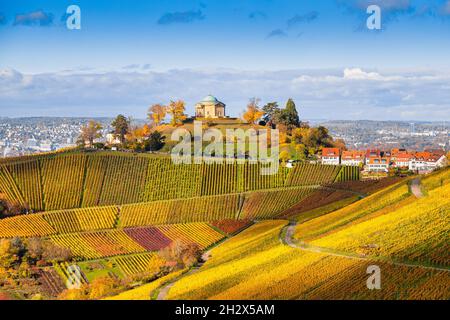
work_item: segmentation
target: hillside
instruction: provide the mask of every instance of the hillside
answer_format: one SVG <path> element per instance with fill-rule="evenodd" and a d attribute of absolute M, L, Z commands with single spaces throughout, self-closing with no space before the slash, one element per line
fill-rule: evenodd
<path fill-rule="evenodd" d="M 75 152 L 69 153 L 26 158 L 22 160 L 3 161 L 0 165 L 0 192 L 7 200 L 17 203 L 34 211 L 42 211 L 122 204 L 226 194 L 239 193 L 256 190 L 299 186 L 320 185 L 336 181 L 359 178 L 359 172 L 348 167 L 303 164 L 291 170 L 280 165 L 278 175 L 260 175 L 261 163 L 222 164 L 174 165 L 169 157 L 112 152 L 85 153 Z"/>
<path fill-rule="evenodd" d="M 450 236 L 448 215 L 450 211 L 448 196 L 450 190 L 445 183 L 438 186 L 432 182 L 448 174 L 448 170 L 423 178 L 424 186 L 431 185 L 435 186 L 425 197 L 417 198 L 409 192 L 408 181 L 400 181 L 346 207 L 316 218 L 312 218 L 296 226 L 285 220 L 264 221 L 254 225 L 210 251 L 210 258 L 203 266 L 154 286 L 144 287 L 122 295 L 122 299 L 149 299 L 151 293 L 154 298 L 170 284 L 170 288 L 160 297 L 166 299 L 378 299 L 449 299 L 450 274 L 448 253 Z M 378 265 L 382 273 L 381 290 L 370 290 L 366 289 L 367 269 L 371 265 Z"/>
<path fill-rule="evenodd" d="M 449 194 L 448 169 L 421 178 L 423 193 L 411 192 L 411 185 L 417 188 L 417 178 L 374 181 L 358 181 L 358 170 L 350 167 L 298 164 L 293 168 L 280 167 L 278 174 L 271 176 L 259 175 L 261 164 L 224 164 L 174 165 L 167 156 L 107 152 L 91 153 L 72 152 L 4 161 L 0 165 L 0 189 L 7 201 L 17 202 L 37 212 L 0 219 L 0 240 L 4 248 L 23 242 L 28 251 L 37 240 L 55 250 L 70 250 L 70 258 L 62 260 L 35 261 L 33 267 L 37 284 L 30 292 L 24 290 L 19 294 L 12 283 L 0 284 L 0 290 L 12 292 L 20 298 L 30 298 L 37 292 L 47 298 L 77 299 L 85 291 L 92 300 L 117 293 L 137 284 L 145 285 L 112 298 L 150 299 L 157 296 L 167 299 L 401 299 L 427 298 L 448 299 L 448 291 Z M 167 253 L 175 246 L 192 249 L 192 245 L 208 259 L 198 267 L 171 260 Z M 365 290 L 366 267 L 377 263 L 383 270 L 383 291 Z M 91 291 L 65 290 L 74 266 L 80 269 L 82 289 Z M 7 271 L 14 277 L 19 264 L 12 263 Z M 93 289 L 100 284 L 110 288 L 104 294 Z"/>
<path fill-rule="evenodd" d="M 165 249 L 178 245 L 186 246 L 195 245 L 201 252 L 249 226 L 252 220 L 271 219 L 300 202 L 307 196 L 326 185 L 359 177 L 358 168 L 301 164 L 291 169 L 281 166 L 277 175 L 266 176 L 260 175 L 261 163 L 225 164 L 174 165 L 168 156 L 111 152 L 68 152 L 6 160 L 0 162 L 0 194 L 4 203 L 20 209 L 22 214 L 0 219 L 0 240 L 6 249 L 23 243 L 26 252 L 36 246 L 43 246 L 42 250 L 53 250 L 71 258 L 37 260 L 23 256 L 17 262 L 7 263 L 11 277 L 16 277 L 21 259 L 27 259 L 37 273 L 34 277 L 38 282 L 17 296 L 21 298 L 29 298 L 38 292 L 48 298 L 57 297 L 65 288 L 64 283 L 71 279 L 69 269 L 77 265 L 80 269 L 83 286 L 95 285 L 96 281 L 117 281 L 128 283 L 133 279 L 141 281 L 163 277 L 174 269 L 170 261 L 159 256 Z M 14 288 L 21 286 L 19 277 L 18 283 L 5 285 L 7 292 L 16 292 Z"/>

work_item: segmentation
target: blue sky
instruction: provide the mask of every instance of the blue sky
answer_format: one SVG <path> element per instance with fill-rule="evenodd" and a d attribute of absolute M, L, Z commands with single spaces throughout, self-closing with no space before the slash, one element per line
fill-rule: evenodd
<path fill-rule="evenodd" d="M 450 0 L 349 0 L 276 0 L 208 0 L 194 1 L 186 0 L 144 1 L 140 0 L 40 1 L 0 1 L 0 115 L 69 115 L 104 116 L 121 112 L 144 118 L 148 104 L 180 98 L 185 99 L 191 112 L 194 103 L 211 92 L 228 105 L 229 114 L 238 116 L 251 96 L 259 96 L 264 102 L 276 100 L 282 104 L 291 96 L 302 106 L 303 116 L 309 118 L 436 120 L 450 120 L 448 96 L 450 61 Z M 370 31 L 365 28 L 367 5 L 376 3 L 382 7 L 382 31 Z M 62 20 L 66 9 L 71 3 L 81 7 L 81 30 L 68 30 Z"/>

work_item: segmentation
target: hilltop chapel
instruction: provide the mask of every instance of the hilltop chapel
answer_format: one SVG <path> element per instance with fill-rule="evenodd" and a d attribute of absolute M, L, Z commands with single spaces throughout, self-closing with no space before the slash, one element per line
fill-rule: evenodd
<path fill-rule="evenodd" d="M 198 102 L 195 106 L 195 111 L 196 117 L 201 118 L 225 118 L 225 104 L 221 102 L 215 97 L 211 95 L 207 95 L 202 101 Z"/>

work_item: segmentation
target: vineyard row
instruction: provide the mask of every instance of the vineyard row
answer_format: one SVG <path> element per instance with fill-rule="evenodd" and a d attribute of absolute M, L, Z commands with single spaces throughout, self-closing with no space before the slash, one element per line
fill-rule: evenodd
<path fill-rule="evenodd" d="M 208 196 L 184 199 L 155 201 L 146 203 L 127 204 L 120 206 L 104 206 L 50 211 L 41 213 L 21 215 L 0 220 L 0 238 L 23 237 L 41 237 L 59 234 L 65 234 L 86 231 L 169 224 L 229 220 L 233 221 L 266 219 L 275 218 L 282 212 L 299 202 L 318 188 L 312 187 L 285 187 L 285 188 L 235 194 Z"/>
<path fill-rule="evenodd" d="M 222 164 L 174 165 L 170 158 L 103 153 L 94 154 L 82 153 L 70 153 L 28 158 L 24 160 L 4 161 L 0 162 L 0 194 L 8 200 L 34 211 L 45 211 L 144 202 L 236 193 L 285 187 L 323 185 L 338 181 L 359 180 L 359 168 L 321 165 L 315 164 L 298 164 L 292 169 L 280 166 L 278 173 L 274 175 L 262 175 L 261 170 L 264 164 L 247 162 L 243 163 Z"/>

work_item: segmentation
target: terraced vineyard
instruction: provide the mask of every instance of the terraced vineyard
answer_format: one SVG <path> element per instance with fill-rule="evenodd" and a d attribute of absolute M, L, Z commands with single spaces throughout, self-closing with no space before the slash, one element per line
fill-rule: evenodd
<path fill-rule="evenodd" d="M 251 191 L 296 186 L 320 185 L 340 181 L 359 179 L 359 170 L 355 167 L 347 167 L 301 164 L 291 169 L 280 166 L 278 174 L 272 175 L 261 175 L 261 168 L 265 166 L 260 163 L 238 163 L 183 165 L 174 165 L 169 157 L 161 157 L 146 155 L 101 152 L 97 153 L 72 153 L 53 154 L 8 160 L 3 160 L 0 165 L 0 193 L 4 194 L 8 200 L 16 202 L 34 211 L 45 211 L 105 205 L 117 205 L 133 203 L 240 193 Z"/>
<path fill-rule="evenodd" d="M 244 219 L 242 220 L 227 219 L 223 220 L 215 221 L 211 222 L 211 225 L 225 233 L 229 235 L 233 235 L 244 229 L 252 224 L 253 223 L 249 220 Z"/>
<path fill-rule="evenodd" d="M 353 259 L 321 253 L 310 252 L 292 248 L 281 244 L 279 240 L 280 230 L 288 221 L 264 221 L 253 226 L 211 251 L 212 258 L 197 272 L 188 275 L 175 282 L 168 292 L 167 299 L 212 299 L 216 300 L 249 299 L 425 299 L 449 299 L 448 290 L 450 279 L 448 271 L 431 270 L 419 267 L 400 266 L 385 262 Z M 367 267 L 372 264 L 378 264 L 383 271 L 382 290 L 368 290 L 366 286 Z"/>
<path fill-rule="evenodd" d="M 409 189 L 406 182 L 402 182 L 400 183 L 382 190 L 354 203 L 347 206 L 341 209 L 308 221 L 298 226 L 295 236 L 299 239 L 304 240 L 311 240 L 322 235 L 338 231 L 339 229 L 357 221 L 360 219 L 368 219 L 371 214 L 376 214 L 379 210 L 391 205 L 394 205 L 410 196 Z"/>
<path fill-rule="evenodd" d="M 3 219 L 0 220 L 0 238 L 25 237 L 39 237 L 51 235 L 56 233 L 56 230 L 45 220 L 41 214 L 31 214 L 29 215 L 23 215 L 15 217 Z"/>
<path fill-rule="evenodd" d="M 69 233 L 83 231 L 87 231 L 113 228 L 117 219 L 117 208 L 110 206 L 108 207 L 86 208 L 54 211 L 45 213 L 41 216 L 59 233 Z"/>
<path fill-rule="evenodd" d="M 5 199 L 21 205 L 30 213 L 0 220 L 0 238 L 40 238 L 72 251 L 73 260 L 38 269 L 37 277 L 49 295 L 56 296 L 68 278 L 68 265 L 78 264 L 82 271 L 82 283 L 88 283 L 100 275 L 129 281 L 166 275 L 153 282 L 117 296 L 124 298 L 149 299 L 157 295 L 167 299 L 449 299 L 450 276 L 449 237 L 450 188 L 447 169 L 421 178 L 424 196 L 419 193 L 418 198 L 410 193 L 408 179 L 359 182 L 359 168 L 300 164 L 291 169 L 282 167 L 275 176 L 260 175 L 261 164 L 222 164 L 174 165 L 168 157 L 103 152 L 97 153 L 73 153 L 0 161 L 0 192 Z M 204 252 L 208 250 L 210 258 L 198 269 L 180 270 L 164 275 L 175 264 L 157 252 L 175 243 L 196 244 Z M 367 267 L 374 264 L 382 268 L 382 290 L 366 289 Z M 286 227 L 289 222 L 281 219 L 291 219 L 292 226 Z"/>
<path fill-rule="evenodd" d="M 450 235 L 449 231 L 450 221 L 450 184 L 431 191 L 429 195 L 402 207 L 394 210 L 389 213 L 367 221 L 350 226 L 340 231 L 313 241 L 312 245 L 348 252 L 355 252 L 371 256 L 389 257 L 399 261 L 410 261 L 430 265 L 450 267 L 450 260 L 448 256 L 450 249 Z"/>
<path fill-rule="evenodd" d="M 164 224 L 186 222 L 209 221 L 225 219 L 236 219 L 239 212 L 242 196 L 239 194 L 232 194 L 228 195 L 211 196 L 172 200 L 158 201 L 126 205 L 121 207 L 120 220 L 120 225 L 124 227 L 148 225 Z"/>
<path fill-rule="evenodd" d="M 63 247 L 70 248 L 74 257 L 76 260 L 97 259 L 104 257 L 144 252 L 147 250 L 135 242 L 122 230 L 113 230 L 111 231 L 104 231 L 80 233 L 75 233 L 51 236 L 50 239 L 56 244 Z"/>
<path fill-rule="evenodd" d="M 313 188 L 308 188 L 300 187 L 298 188 L 286 188 L 267 191 L 261 191 L 249 193 L 244 203 L 241 216 L 246 219 L 266 219 L 275 217 L 275 216 L 299 202 L 314 190 Z"/>
<path fill-rule="evenodd" d="M 144 272 L 149 271 L 157 272 L 164 263 L 165 262 L 154 253 L 146 253 L 142 254 L 116 257 L 115 260 L 125 276 L 129 276 L 139 274 Z"/>

